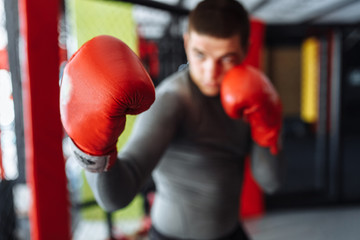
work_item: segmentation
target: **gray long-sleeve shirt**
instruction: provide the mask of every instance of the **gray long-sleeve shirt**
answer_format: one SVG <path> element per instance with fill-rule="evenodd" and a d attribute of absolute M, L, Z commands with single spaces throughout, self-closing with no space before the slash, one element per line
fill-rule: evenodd
<path fill-rule="evenodd" d="M 118 162 L 107 172 L 97 174 L 93 173 L 87 173 L 87 179 L 99 204 L 107 210 L 114 210 L 126 206 L 138 192 L 145 181 L 152 173 L 156 185 L 157 191 L 151 215 L 153 224 L 161 233 L 173 237 L 192 239 L 214 239 L 225 235 L 233 230 L 238 224 L 239 200 L 243 177 L 244 161 L 247 155 L 251 156 L 253 175 L 266 192 L 271 192 L 278 188 L 280 179 L 280 170 L 278 158 L 270 154 L 268 149 L 260 147 L 251 141 L 249 125 L 241 120 L 233 120 L 226 115 L 221 105 L 219 97 L 205 97 L 190 79 L 188 68 L 171 76 L 160 84 L 156 90 L 156 100 L 149 110 L 138 116 L 130 139 L 118 155 Z"/>

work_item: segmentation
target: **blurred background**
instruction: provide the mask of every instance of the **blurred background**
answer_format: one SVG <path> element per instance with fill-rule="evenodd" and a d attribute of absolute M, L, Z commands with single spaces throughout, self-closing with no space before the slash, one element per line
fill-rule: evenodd
<path fill-rule="evenodd" d="M 63 68 L 68 60 L 83 43 L 95 36 L 105 34 L 117 37 L 129 45 L 140 58 L 156 85 L 187 62 L 183 47 L 182 35 L 185 30 L 188 12 L 200 1 L 196 0 L 85 0 L 34 1 L 29 0 L 0 0 L 0 219 L 0 239 L 50 239 L 41 234 L 44 226 L 50 225 L 54 227 L 68 224 L 61 221 L 43 222 L 41 217 L 32 217 L 32 204 L 46 201 L 46 208 L 36 207 L 39 211 L 53 212 L 55 216 L 60 208 L 50 197 L 67 195 L 69 203 L 59 200 L 70 220 L 70 234 L 63 237 L 54 231 L 54 239 L 145 239 L 149 224 L 147 216 L 155 190 L 152 184 L 126 208 L 112 213 L 105 212 L 98 207 L 84 177 L 82 169 L 71 159 L 66 138 L 59 123 L 58 106 L 58 90 Z M 360 48 L 360 1 L 356 0 L 239 0 L 248 10 L 254 22 L 261 22 L 264 28 L 262 33 L 258 67 L 266 73 L 278 91 L 283 102 L 284 116 L 284 154 L 286 161 L 286 181 L 280 192 L 268 196 L 257 189 L 255 195 L 242 200 L 250 201 L 247 213 L 240 214 L 254 239 L 304 239 L 304 233 L 315 230 L 310 226 L 323 221 L 324 229 L 314 235 L 306 235 L 308 239 L 355 239 L 360 233 L 355 224 L 360 222 Z M 119 138 L 118 149 L 127 141 L 135 117 L 128 117 L 125 133 Z M 51 168 L 44 178 L 40 177 L 52 162 L 59 162 L 58 174 L 53 174 Z M 65 190 L 54 183 L 51 179 L 63 179 Z M 279 229 L 287 227 L 287 235 L 279 235 Z M 53 38 L 56 42 L 56 46 L 50 44 Z M 42 55 L 54 57 L 44 59 Z"/>

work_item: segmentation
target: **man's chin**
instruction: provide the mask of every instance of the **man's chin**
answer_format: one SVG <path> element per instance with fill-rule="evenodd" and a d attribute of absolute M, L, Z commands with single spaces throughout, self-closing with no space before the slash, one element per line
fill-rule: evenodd
<path fill-rule="evenodd" d="M 202 89 L 203 96 L 204 95 L 208 97 L 214 97 L 218 96 L 220 91 L 218 90 L 220 89 Z"/>

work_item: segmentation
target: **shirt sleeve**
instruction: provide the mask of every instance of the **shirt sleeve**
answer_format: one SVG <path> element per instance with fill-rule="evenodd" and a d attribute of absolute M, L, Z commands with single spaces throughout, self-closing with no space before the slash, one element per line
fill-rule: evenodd
<path fill-rule="evenodd" d="M 138 116 L 133 127 L 132 133 L 129 139 L 118 155 L 118 160 L 115 164 L 109 171 L 101 173 L 94 173 L 86 172 L 86 176 L 89 184 L 99 205 L 106 210 L 111 211 L 127 206 L 139 191 L 142 186 L 151 174 L 174 135 L 183 115 L 183 110 L 181 98 L 178 94 L 165 86 L 156 92 L 156 100 L 149 110 L 143 113 Z"/>
<path fill-rule="evenodd" d="M 284 176 L 284 160 L 281 152 L 277 155 L 271 154 L 270 149 L 265 147 L 260 146 L 254 142 L 252 147 L 250 156 L 251 160 L 251 167 L 253 175 L 256 181 L 263 190 L 268 194 L 272 194 L 279 190 L 283 182 Z"/>

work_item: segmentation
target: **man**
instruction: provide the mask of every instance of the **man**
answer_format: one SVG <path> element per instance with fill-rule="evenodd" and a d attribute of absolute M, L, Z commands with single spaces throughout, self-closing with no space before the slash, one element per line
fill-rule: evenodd
<path fill-rule="evenodd" d="M 153 227 L 150 232 L 150 239 L 249 239 L 239 221 L 239 200 L 243 178 L 244 162 L 246 156 L 250 155 L 254 177 L 264 190 L 271 193 L 278 189 L 280 182 L 280 167 L 278 142 L 281 120 L 280 108 L 276 92 L 263 93 L 261 87 L 248 87 L 249 92 L 254 90 L 258 96 L 264 96 L 270 104 L 265 111 L 260 107 L 253 110 L 232 108 L 226 99 L 243 94 L 225 88 L 222 83 L 227 73 L 241 63 L 246 56 L 249 34 L 249 21 L 247 13 L 241 4 L 234 0 L 204 0 L 190 13 L 188 30 L 184 35 L 184 45 L 188 60 L 188 67 L 172 75 L 160 83 L 156 90 L 156 101 L 151 105 L 154 96 L 145 75 L 133 57 L 125 57 L 131 66 L 116 65 L 116 70 L 109 69 L 109 64 L 115 64 L 111 58 L 107 64 L 91 64 L 91 73 L 82 69 L 89 59 L 107 58 L 105 50 L 112 56 L 111 48 L 100 51 L 91 50 L 91 54 L 81 54 L 96 45 L 88 44 L 70 60 L 66 70 L 62 88 L 72 90 L 62 90 L 61 109 L 63 124 L 73 142 L 73 147 L 76 158 L 87 171 L 87 179 L 99 204 L 109 212 L 126 206 L 138 192 L 148 178 L 153 175 L 157 191 L 151 213 Z M 76 87 L 77 80 L 85 78 L 86 87 L 95 75 L 100 75 L 101 83 L 116 74 L 121 80 L 135 75 L 136 79 L 131 81 L 125 93 L 115 93 L 114 83 L 109 83 L 104 92 L 113 92 L 107 101 L 103 100 L 102 87 L 95 87 L 89 92 L 81 94 L 80 99 L 89 98 L 83 102 L 94 100 L 88 110 L 84 110 L 86 103 L 74 106 L 80 100 L 72 95 L 80 91 L 84 93 L 84 87 Z M 140 108 L 136 113 L 143 111 L 138 117 L 131 136 L 127 143 L 118 154 L 114 148 L 114 139 L 122 132 L 125 110 L 121 110 L 121 120 L 113 120 L 118 114 L 110 113 L 111 117 L 105 117 L 98 121 L 98 115 L 105 115 L 114 109 L 133 109 L 134 105 Z M 231 78 L 242 79 L 242 75 L 255 75 L 256 81 L 263 83 L 262 77 L 245 68 L 245 72 Z M 116 94 L 120 95 L 120 100 L 114 102 L 122 107 L 109 107 L 108 103 Z M 264 144 L 264 136 L 270 132 L 273 140 Z M 130 96 L 135 84 L 140 93 Z M 273 122 L 267 126 L 255 126 L 269 120 Z M 224 102 L 220 97 L 221 90 L 224 89 Z M 232 111 L 236 115 L 234 119 L 227 115 Z M 261 121 L 253 121 L 253 116 L 260 117 Z M 95 99 L 106 103 L 102 105 L 95 103 Z M 110 46 L 106 39 L 101 46 Z M 69 81 L 73 83 L 71 87 L 65 87 Z M 120 73 L 113 74 L 119 67 Z M 73 122 L 80 118 L 83 122 Z M 251 101 L 258 99 L 250 96 Z M 255 111 L 254 115 L 246 113 Z M 112 124 L 104 124 L 108 120 Z M 98 85 L 100 80 L 94 80 Z M 273 104 L 271 99 L 277 99 Z M 95 98 L 92 94 L 100 95 Z"/>

